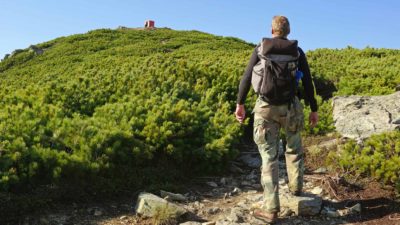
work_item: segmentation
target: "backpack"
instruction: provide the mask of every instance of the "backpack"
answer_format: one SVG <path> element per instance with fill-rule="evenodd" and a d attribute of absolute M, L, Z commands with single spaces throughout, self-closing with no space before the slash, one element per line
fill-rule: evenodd
<path fill-rule="evenodd" d="M 298 69 L 298 61 L 299 55 L 297 41 L 278 38 L 268 39 L 270 38 L 264 38 L 261 43 L 257 47 L 257 53 L 260 60 L 253 68 L 252 75 L 252 86 L 256 93 L 265 101 L 273 105 L 281 105 L 287 103 L 293 102 L 297 91 L 296 72 Z"/>

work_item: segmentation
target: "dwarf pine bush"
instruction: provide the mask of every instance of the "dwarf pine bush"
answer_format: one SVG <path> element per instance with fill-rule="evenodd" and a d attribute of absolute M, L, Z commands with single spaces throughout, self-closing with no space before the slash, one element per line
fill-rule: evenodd
<path fill-rule="evenodd" d="M 373 135 L 362 145 L 355 144 L 355 141 L 351 141 L 345 144 L 339 155 L 330 155 L 331 158 L 335 158 L 338 162 L 343 171 L 346 171 L 352 174 L 357 175 L 371 176 L 388 184 L 395 184 L 399 188 L 400 180 L 400 131 L 392 131 L 394 132 L 389 132 L 378 135 Z"/>

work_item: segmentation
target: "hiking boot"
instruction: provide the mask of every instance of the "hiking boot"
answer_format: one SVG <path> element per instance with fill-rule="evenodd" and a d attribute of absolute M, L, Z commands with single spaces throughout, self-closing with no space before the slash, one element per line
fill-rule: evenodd
<path fill-rule="evenodd" d="M 269 213 L 264 211 L 260 209 L 255 209 L 253 212 L 253 216 L 258 219 L 268 224 L 273 224 L 277 219 L 277 213 Z"/>

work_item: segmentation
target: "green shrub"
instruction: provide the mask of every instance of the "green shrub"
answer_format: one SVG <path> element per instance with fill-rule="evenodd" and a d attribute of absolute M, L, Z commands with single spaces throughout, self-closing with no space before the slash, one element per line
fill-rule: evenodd
<path fill-rule="evenodd" d="M 358 49 L 350 47 L 343 49 L 319 49 L 307 52 L 307 56 L 310 66 L 312 75 L 323 80 L 329 80 L 336 86 L 337 92 L 335 95 L 381 95 L 393 93 L 396 87 L 400 82 L 400 78 L 399 74 L 400 68 L 400 50 L 396 49 L 378 49 L 368 47 L 364 49 Z"/>
<path fill-rule="evenodd" d="M 373 135 L 365 141 L 363 145 L 359 145 L 354 141 L 350 141 L 344 145 L 343 149 L 337 156 L 331 155 L 330 157 L 339 161 L 339 164 L 342 170 L 354 175 L 358 175 L 371 176 L 389 184 L 396 184 L 399 188 L 400 180 L 400 131 L 394 131 L 392 132 L 385 133 L 378 135 Z"/>
<path fill-rule="evenodd" d="M 322 135 L 326 134 L 335 130 L 335 128 L 333 122 L 332 109 L 333 111 L 332 104 L 332 100 L 323 101 L 321 97 L 320 96 L 316 96 L 318 107 L 318 112 L 319 120 L 317 124 L 314 128 L 311 128 L 309 122 L 309 115 L 311 111 L 310 107 L 305 107 L 304 113 L 305 115 L 305 134 L 308 135 Z"/>
<path fill-rule="evenodd" d="M 119 30 L 101 29 L 82 34 L 59 38 L 36 46 L 44 49 L 44 54 L 37 55 L 25 50 L 0 62 L 0 191 L 25 190 L 42 185 L 52 184 L 68 187 L 70 183 L 87 187 L 99 184 L 98 188 L 113 190 L 129 178 L 125 185 L 135 189 L 154 184 L 158 179 L 163 183 L 168 183 L 168 179 L 222 169 L 227 162 L 238 152 L 235 147 L 242 133 L 242 128 L 233 115 L 239 81 L 255 46 L 235 38 L 216 36 L 196 31 L 175 31 L 168 29 L 144 30 Z M 392 92 L 399 81 L 398 50 L 370 49 L 360 50 L 349 48 L 341 50 L 316 50 L 308 53 L 313 76 L 332 82 L 339 87 L 338 94 L 382 94 Z M 324 134 L 333 130 L 330 102 L 318 98 L 320 122 L 314 130 L 306 126 L 307 135 Z M 251 92 L 246 103 L 249 115 L 256 96 Z M 308 120 L 309 109 L 305 109 Z"/>
<path fill-rule="evenodd" d="M 40 185 L 53 184 L 67 186 L 74 184 L 85 188 L 99 183 L 106 189 L 115 190 L 117 185 L 128 179 L 132 181 L 124 184 L 134 189 L 163 182 L 178 176 L 198 174 L 222 169 L 228 160 L 236 154 L 235 146 L 241 134 L 241 130 L 232 113 L 235 104 L 238 82 L 246 64 L 252 45 L 238 39 L 220 37 L 195 31 L 175 31 L 166 29 L 148 30 L 108 30 L 104 29 L 57 39 L 37 46 L 45 49 L 44 54 L 35 56 L 24 50 L 0 63 L 0 129 L 0 190 L 27 190 Z"/>

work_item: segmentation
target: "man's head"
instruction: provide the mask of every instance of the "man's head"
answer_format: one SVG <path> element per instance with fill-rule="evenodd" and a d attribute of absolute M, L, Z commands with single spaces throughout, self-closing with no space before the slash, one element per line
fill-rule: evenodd
<path fill-rule="evenodd" d="M 290 32 L 290 27 L 289 20 L 284 16 L 274 16 L 272 20 L 272 36 L 275 37 L 285 37 L 285 39 Z"/>

